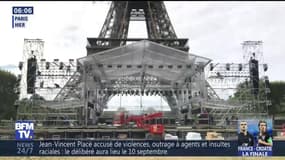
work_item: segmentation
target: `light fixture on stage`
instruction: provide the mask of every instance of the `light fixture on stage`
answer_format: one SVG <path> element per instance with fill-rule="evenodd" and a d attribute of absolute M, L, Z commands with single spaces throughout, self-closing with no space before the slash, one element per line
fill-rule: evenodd
<path fill-rule="evenodd" d="M 88 102 L 88 108 L 94 108 L 94 104 L 90 102 Z"/>
<path fill-rule="evenodd" d="M 211 72 L 214 68 L 214 67 L 213 63 L 210 63 L 210 70 Z"/>
<path fill-rule="evenodd" d="M 47 71 L 50 67 L 50 62 L 46 62 L 46 69 Z"/>
<path fill-rule="evenodd" d="M 189 111 L 189 110 L 187 106 L 182 106 L 180 110 L 180 111 L 182 114 L 190 112 Z"/>
<path fill-rule="evenodd" d="M 164 90 L 163 93 L 164 96 L 168 96 L 168 91 L 166 90 Z"/>
<path fill-rule="evenodd" d="M 150 95 L 149 94 L 149 90 L 146 91 L 146 96 Z"/>
<path fill-rule="evenodd" d="M 240 69 L 237 70 L 242 71 L 242 64 L 238 64 L 238 68 Z"/>
<path fill-rule="evenodd" d="M 112 94 L 112 91 L 111 90 L 107 90 L 108 97 L 109 96 L 113 95 Z"/>
<path fill-rule="evenodd" d="M 230 64 L 228 62 L 226 65 L 226 70 L 229 71 L 230 69 Z"/>
<path fill-rule="evenodd" d="M 19 62 L 19 66 L 18 66 L 21 71 L 23 67 L 23 62 Z"/>
<path fill-rule="evenodd" d="M 71 66 L 69 65 L 65 68 L 68 68 L 66 69 L 68 73 L 69 72 L 71 71 Z"/>
<path fill-rule="evenodd" d="M 267 64 L 263 64 L 264 71 L 266 72 L 268 69 L 268 65 Z"/>
<path fill-rule="evenodd" d="M 185 77 L 185 82 L 191 83 L 191 77 L 187 77 L 186 79 Z"/>
<path fill-rule="evenodd" d="M 139 90 L 136 90 L 135 95 L 139 95 Z"/>
<path fill-rule="evenodd" d="M 41 81 L 40 84 L 40 88 L 44 88 L 44 81 Z"/>
<path fill-rule="evenodd" d="M 158 95 L 159 93 L 159 91 L 157 90 L 155 90 L 155 95 Z"/>
<path fill-rule="evenodd" d="M 56 88 L 60 88 L 59 84 L 55 83 L 54 84 Z"/>
<path fill-rule="evenodd" d="M 222 74 L 221 76 L 220 72 L 215 73 L 217 74 L 217 78 L 222 78 Z"/>
<path fill-rule="evenodd" d="M 77 65 L 76 68 L 77 71 L 80 71 L 81 68 L 80 65 Z"/>
<path fill-rule="evenodd" d="M 151 93 L 150 95 L 153 96 L 155 92 L 154 90 L 151 90 L 150 94 Z"/>
<path fill-rule="evenodd" d="M 173 65 L 168 65 L 168 68 L 171 69 L 173 68 Z"/>
<path fill-rule="evenodd" d="M 169 96 L 173 96 L 173 93 L 170 89 L 169 92 Z"/>

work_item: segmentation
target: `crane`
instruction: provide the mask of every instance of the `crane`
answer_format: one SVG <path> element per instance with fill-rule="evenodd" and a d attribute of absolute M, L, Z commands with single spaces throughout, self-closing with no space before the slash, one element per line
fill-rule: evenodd
<path fill-rule="evenodd" d="M 163 113 L 162 112 L 158 112 L 149 114 L 139 115 L 125 115 L 124 111 L 119 114 L 119 120 L 118 117 L 115 117 L 115 121 L 114 119 L 113 124 L 115 126 L 120 126 L 128 124 L 130 122 L 135 122 L 137 127 L 140 128 L 147 130 L 150 133 L 147 133 L 146 138 L 149 139 L 163 139 L 164 129 L 164 125 L 162 124 L 146 124 L 145 121 L 153 120 L 153 119 L 162 117 L 163 115 Z"/>

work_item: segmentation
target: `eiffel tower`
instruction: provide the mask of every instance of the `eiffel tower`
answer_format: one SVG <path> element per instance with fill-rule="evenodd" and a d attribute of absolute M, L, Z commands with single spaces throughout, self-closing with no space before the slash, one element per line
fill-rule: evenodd
<path fill-rule="evenodd" d="M 162 44 L 177 49 L 188 52 L 189 48 L 187 45 L 188 39 L 178 39 L 169 17 L 165 6 L 162 1 L 112 1 L 111 5 L 104 23 L 98 38 L 88 38 L 87 55 L 93 54 L 120 46 L 126 45 L 127 42 L 134 41 L 140 41 L 145 39 L 139 38 L 128 38 L 128 33 L 130 21 L 145 21 L 147 30 L 147 34 L 148 38 L 147 40 Z"/>

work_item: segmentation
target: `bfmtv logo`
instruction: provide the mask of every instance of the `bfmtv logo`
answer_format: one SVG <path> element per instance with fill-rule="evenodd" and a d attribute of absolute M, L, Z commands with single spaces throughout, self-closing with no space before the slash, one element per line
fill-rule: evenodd
<path fill-rule="evenodd" d="M 29 121 L 17 121 L 15 124 L 15 136 L 16 140 L 32 140 L 34 135 L 34 123 Z"/>

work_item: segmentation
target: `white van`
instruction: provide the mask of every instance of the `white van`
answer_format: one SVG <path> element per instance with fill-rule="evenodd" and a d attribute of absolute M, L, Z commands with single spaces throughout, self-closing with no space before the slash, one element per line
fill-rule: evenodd
<path fill-rule="evenodd" d="M 186 140 L 202 140 L 201 134 L 197 132 L 188 132 L 186 136 L 185 137 Z"/>
<path fill-rule="evenodd" d="M 175 136 L 168 133 L 166 133 L 164 139 L 165 140 L 178 140 L 178 136 Z"/>

